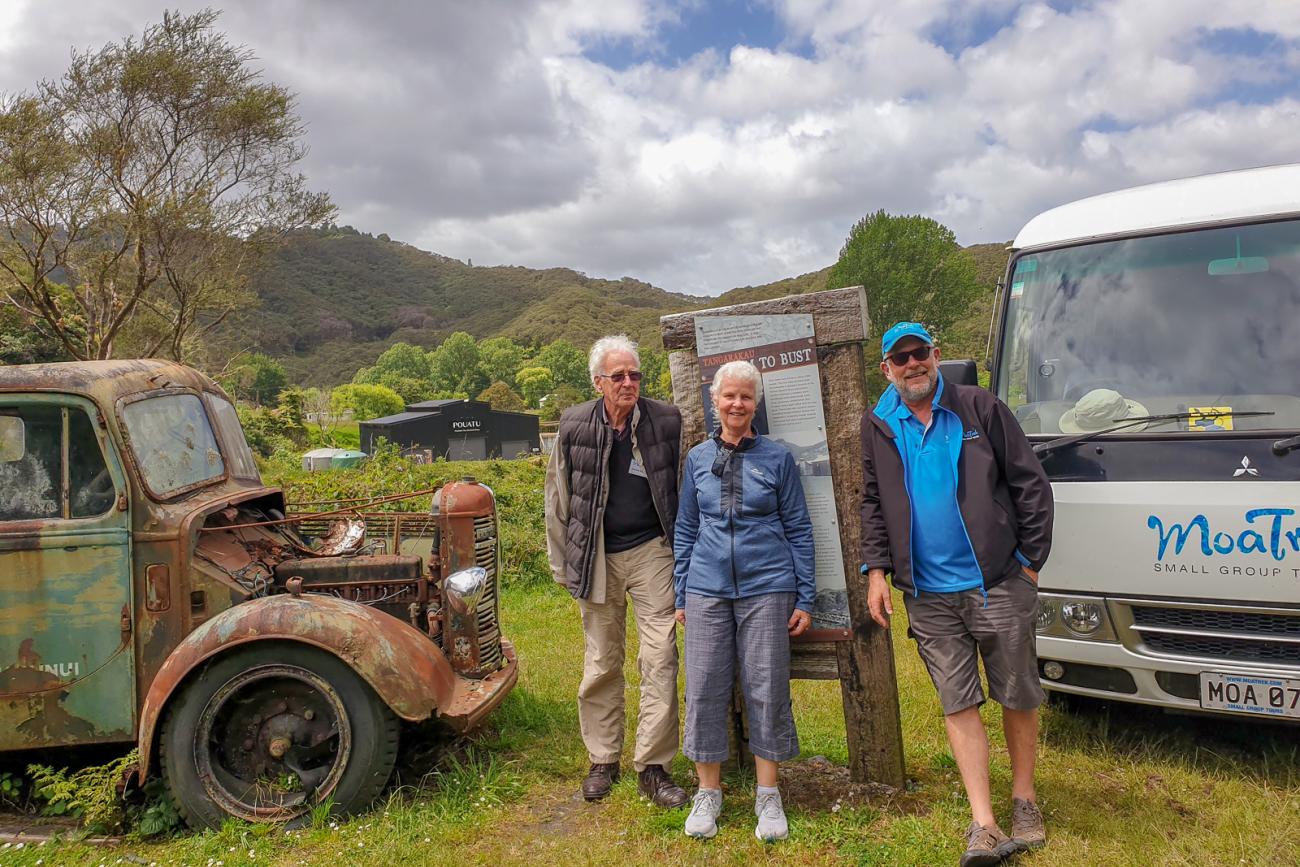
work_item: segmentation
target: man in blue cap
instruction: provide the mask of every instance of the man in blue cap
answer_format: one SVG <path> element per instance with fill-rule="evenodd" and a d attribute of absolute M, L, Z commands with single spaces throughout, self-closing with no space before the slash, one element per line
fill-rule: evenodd
<path fill-rule="evenodd" d="M 868 604 L 874 621 L 888 629 L 892 605 L 886 574 L 904 595 L 910 633 L 939 693 L 948 737 L 973 813 L 961 866 L 994 865 L 1019 849 L 1045 844 L 1044 820 L 1035 802 L 1034 771 L 1039 705 L 1043 699 L 1034 644 L 1038 573 L 1050 551 L 1053 510 L 1052 491 L 1042 467 L 1010 410 L 987 389 L 945 382 L 937 367 L 941 352 L 927 329 L 917 322 L 898 322 L 883 335 L 881 370 L 891 384 L 861 422 L 865 488 L 861 506 L 863 572 L 868 575 Z M 985 699 L 977 659 L 983 659 L 991 697 L 1002 705 L 1004 730 L 1012 765 L 1012 836 L 1006 837 L 992 811 L 988 772 L 989 744 L 978 709 Z"/>

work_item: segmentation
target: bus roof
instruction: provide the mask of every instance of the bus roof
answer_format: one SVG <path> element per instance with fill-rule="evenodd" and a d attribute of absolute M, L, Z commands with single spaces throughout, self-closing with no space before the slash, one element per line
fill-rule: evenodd
<path fill-rule="evenodd" d="M 1300 214 L 1300 165 L 1292 164 L 1231 171 L 1150 184 L 1082 199 L 1047 211 L 1031 219 L 1016 237 L 1012 247 L 1020 249 L 1136 234 L 1157 229 L 1183 227 Z"/>

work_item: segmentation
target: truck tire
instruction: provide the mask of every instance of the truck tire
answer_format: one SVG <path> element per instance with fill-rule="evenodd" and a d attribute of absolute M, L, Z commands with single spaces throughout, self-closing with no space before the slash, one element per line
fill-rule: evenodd
<path fill-rule="evenodd" d="M 209 663 L 188 681 L 169 706 L 161 728 L 160 761 L 166 786 L 188 824 L 193 828 L 218 827 L 230 816 L 249 821 L 306 824 L 319 804 L 331 803 L 330 812 L 347 813 L 367 808 L 387 783 L 396 759 L 399 727 L 394 715 L 357 673 L 335 656 L 313 647 L 288 643 L 264 643 L 240 648 Z"/>

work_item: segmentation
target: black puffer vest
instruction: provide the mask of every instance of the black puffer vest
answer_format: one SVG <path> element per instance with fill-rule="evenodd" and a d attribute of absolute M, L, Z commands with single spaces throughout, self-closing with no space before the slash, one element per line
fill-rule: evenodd
<path fill-rule="evenodd" d="M 555 448 L 562 449 L 569 476 L 570 503 L 564 550 L 564 574 L 566 587 L 575 598 L 588 598 L 598 539 L 603 530 L 603 521 L 608 491 L 608 465 L 613 443 L 613 433 L 601 416 L 601 399 L 568 408 L 561 417 Z M 643 397 L 638 400 L 639 418 L 634 434 L 637 448 L 641 456 L 657 514 L 668 543 L 671 548 L 677 507 L 681 419 L 679 410 L 671 404 Z"/>

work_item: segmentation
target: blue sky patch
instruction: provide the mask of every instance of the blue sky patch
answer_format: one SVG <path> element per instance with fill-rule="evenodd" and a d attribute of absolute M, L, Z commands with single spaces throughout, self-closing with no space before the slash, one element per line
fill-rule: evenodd
<path fill-rule="evenodd" d="M 589 59 L 619 71 L 646 61 L 674 67 L 705 50 L 713 49 L 725 57 L 735 45 L 791 52 L 806 57 L 813 57 L 809 42 L 790 39 L 782 22 L 769 4 L 760 0 L 711 0 L 697 5 L 681 9 L 677 20 L 662 23 L 650 41 L 603 38 L 586 47 L 583 53 Z"/>

